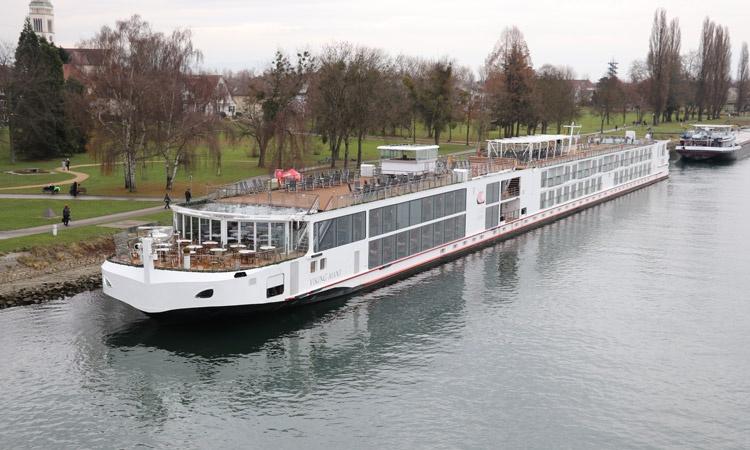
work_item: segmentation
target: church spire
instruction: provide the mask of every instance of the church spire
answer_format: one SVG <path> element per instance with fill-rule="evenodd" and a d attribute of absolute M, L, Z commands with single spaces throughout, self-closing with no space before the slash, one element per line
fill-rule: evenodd
<path fill-rule="evenodd" d="M 51 42 L 54 40 L 54 13 L 52 3 L 47 0 L 32 0 L 29 5 L 29 16 L 34 32 L 40 37 L 44 37 Z"/>

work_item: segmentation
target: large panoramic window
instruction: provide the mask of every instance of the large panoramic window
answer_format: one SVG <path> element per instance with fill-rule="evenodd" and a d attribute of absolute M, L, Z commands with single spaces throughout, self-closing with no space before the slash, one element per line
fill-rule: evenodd
<path fill-rule="evenodd" d="M 460 215 L 392 235 L 369 241 L 368 266 L 371 269 L 430 249 L 465 236 L 465 215 Z"/>
<path fill-rule="evenodd" d="M 271 246 L 279 250 L 284 250 L 286 245 L 286 223 L 271 223 Z"/>
<path fill-rule="evenodd" d="M 248 250 L 256 250 L 255 241 L 255 226 L 254 222 L 240 222 L 239 227 L 239 243 L 247 246 Z"/>
<path fill-rule="evenodd" d="M 314 251 L 317 252 L 329 249 L 361 240 L 365 238 L 365 213 L 362 212 L 331 219 L 320 221 L 314 224 L 313 231 Z"/>
<path fill-rule="evenodd" d="M 466 208 L 466 189 L 461 189 L 410 201 L 373 209 L 369 211 L 370 237 L 394 231 L 457 213 L 464 212 Z M 497 183 L 497 197 L 499 201 L 499 183 Z"/>
<path fill-rule="evenodd" d="M 264 222 L 257 222 L 256 225 L 256 245 L 260 250 L 260 247 L 267 246 L 269 245 L 269 224 Z"/>
<path fill-rule="evenodd" d="M 487 185 L 486 190 L 486 204 L 490 204 L 498 202 L 500 199 L 500 182 L 495 182 Z"/>
<path fill-rule="evenodd" d="M 499 205 L 493 205 L 486 208 L 485 213 L 485 229 L 489 229 L 494 227 L 498 225 L 499 221 Z"/>
<path fill-rule="evenodd" d="M 236 243 L 239 239 L 239 222 L 235 221 L 227 221 L 227 242 L 232 243 Z"/>

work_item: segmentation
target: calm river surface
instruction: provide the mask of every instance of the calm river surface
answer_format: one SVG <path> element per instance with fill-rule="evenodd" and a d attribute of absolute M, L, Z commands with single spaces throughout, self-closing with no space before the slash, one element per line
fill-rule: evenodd
<path fill-rule="evenodd" d="M 222 326 L 162 326 L 96 292 L 44 305 L 0 310 L 0 448 L 57 447 L 467 448 L 512 447 L 551 448 L 748 448 L 750 438 L 750 159 L 728 166 L 673 166 L 671 179 L 371 293 L 267 319 Z"/>

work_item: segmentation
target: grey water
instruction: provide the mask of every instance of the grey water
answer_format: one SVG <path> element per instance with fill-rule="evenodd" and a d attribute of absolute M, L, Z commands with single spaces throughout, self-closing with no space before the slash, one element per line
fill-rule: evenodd
<path fill-rule="evenodd" d="M 95 291 L 42 305 L 0 310 L 0 448 L 249 448 L 748 448 L 750 439 L 750 159 L 725 166 L 673 165 L 670 179 L 370 293 L 274 316 L 219 325 L 161 325 Z"/>

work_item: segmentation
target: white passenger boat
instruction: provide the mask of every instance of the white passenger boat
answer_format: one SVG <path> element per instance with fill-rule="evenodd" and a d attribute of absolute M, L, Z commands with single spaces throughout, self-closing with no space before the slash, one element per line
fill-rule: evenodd
<path fill-rule="evenodd" d="M 420 271 L 465 252 L 517 234 L 668 177 L 667 141 L 612 140 L 594 145 L 582 143 L 572 135 L 541 135 L 488 141 L 487 150 L 482 156 L 438 158 L 437 146 L 382 146 L 380 164 L 361 166 L 361 172 L 331 171 L 309 174 L 276 187 L 270 182 L 244 181 L 221 189 L 208 201 L 174 206 L 174 227 L 143 229 L 117 239 L 117 253 L 102 265 L 104 293 L 150 315 L 163 317 L 187 314 L 206 318 L 218 314 L 266 311 L 324 300 L 369 288 Z"/>
<path fill-rule="evenodd" d="M 750 130 L 741 130 L 731 125 L 696 124 L 681 136 L 675 149 L 684 159 L 699 161 L 707 160 L 724 161 L 732 161 L 746 156 L 750 151 Z"/>

